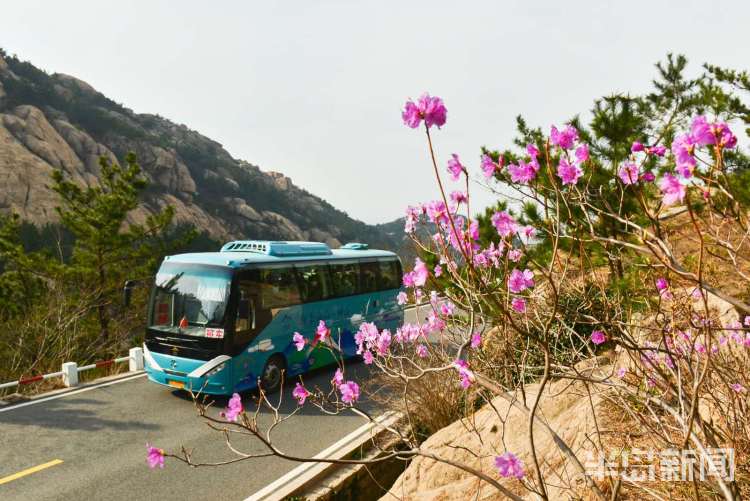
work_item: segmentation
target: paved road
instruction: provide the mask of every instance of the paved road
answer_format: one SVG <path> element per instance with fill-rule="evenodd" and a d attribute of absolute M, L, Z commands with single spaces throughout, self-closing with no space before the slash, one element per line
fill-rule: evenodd
<path fill-rule="evenodd" d="M 182 444 L 195 450 L 194 457 L 206 461 L 219 461 L 233 457 L 218 434 L 210 430 L 196 414 L 191 400 L 180 393 L 148 382 L 145 375 L 132 379 L 17 408 L 0 409 L 0 480 L 21 471 L 59 459 L 61 463 L 0 485 L 0 499 L 4 501 L 93 499 L 124 500 L 199 500 L 206 499 L 239 500 L 245 498 L 298 465 L 275 457 L 250 460 L 217 468 L 192 468 L 169 460 L 163 470 L 150 470 L 145 463 L 146 442 L 174 451 Z M 353 414 L 325 416 L 311 406 L 305 406 L 302 412 L 281 426 L 275 433 L 277 444 L 302 455 L 316 454 L 363 424 L 363 419 Z M 306 377 L 306 385 L 328 388 L 332 370 L 328 367 Z M 347 368 L 358 381 L 365 382 L 368 378 L 368 367 L 355 362 Z M 291 386 L 287 384 L 282 410 L 288 413 L 297 407 L 291 396 Z M 258 452 L 263 449 L 257 441 L 249 440 L 240 447 L 247 452 Z M 216 413 L 226 405 L 226 399 L 219 399 L 212 413 Z M 366 403 L 376 415 L 375 405 Z M 413 321 L 413 315 L 407 314 L 407 321 Z"/>

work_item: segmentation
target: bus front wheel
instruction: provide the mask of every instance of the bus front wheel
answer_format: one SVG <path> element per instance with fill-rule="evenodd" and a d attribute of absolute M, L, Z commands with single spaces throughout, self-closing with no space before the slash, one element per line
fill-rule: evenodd
<path fill-rule="evenodd" d="M 283 356 L 279 355 L 272 355 L 266 363 L 263 372 L 261 380 L 261 386 L 264 392 L 268 394 L 277 392 L 281 386 L 283 381 L 283 375 L 286 369 L 286 362 Z"/>

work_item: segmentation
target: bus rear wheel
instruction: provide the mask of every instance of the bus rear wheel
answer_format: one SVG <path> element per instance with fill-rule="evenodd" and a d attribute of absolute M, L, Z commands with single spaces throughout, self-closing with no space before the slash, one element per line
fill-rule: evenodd
<path fill-rule="evenodd" d="M 274 355 L 269 358 L 264 367 L 261 379 L 261 388 L 268 394 L 277 392 L 281 387 L 283 380 L 283 375 L 286 369 L 286 362 L 283 356 L 278 355 Z"/>

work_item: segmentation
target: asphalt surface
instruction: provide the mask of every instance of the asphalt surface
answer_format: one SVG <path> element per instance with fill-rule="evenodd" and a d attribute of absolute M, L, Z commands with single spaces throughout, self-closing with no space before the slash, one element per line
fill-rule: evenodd
<path fill-rule="evenodd" d="M 207 462 L 227 460 L 235 457 L 226 447 L 222 435 L 209 429 L 195 411 L 192 400 L 185 395 L 148 382 L 146 376 L 0 413 L 0 479 L 59 458 L 63 463 L 0 485 L 0 500 L 116 499 L 143 500 L 244 499 L 299 464 L 275 458 L 259 458 L 219 467 L 191 468 L 168 458 L 164 470 L 150 470 L 146 463 L 146 442 L 170 451 L 178 451 L 181 444 L 194 451 L 194 459 Z M 363 418 L 350 413 L 328 417 L 308 404 L 293 418 L 279 427 L 273 435 L 280 448 L 300 455 L 314 455 L 363 424 Z M 332 370 L 323 370 L 306 379 L 306 385 L 328 387 Z M 234 445 L 246 453 L 263 452 L 264 448 L 256 439 L 237 440 Z M 281 411 L 288 414 L 296 407 L 287 384 Z M 215 415 L 226 406 L 226 397 L 217 400 L 211 414 Z M 357 364 L 350 367 L 364 377 L 365 366 Z M 270 422 L 269 412 L 264 410 L 262 420 Z M 254 411 L 254 404 L 247 402 L 246 408 Z M 249 400 L 252 394 L 246 394 L 244 400 Z"/>
<path fill-rule="evenodd" d="M 114 500 L 243 500 L 300 464 L 275 457 L 256 458 L 225 466 L 192 468 L 168 458 L 164 469 L 149 469 L 146 462 L 146 442 L 173 452 L 184 446 L 193 452 L 194 460 L 206 462 L 222 461 L 236 457 L 228 450 L 221 434 L 209 429 L 198 415 L 189 396 L 149 382 L 144 376 L 17 408 L 0 408 L 0 501 L 101 499 Z M 315 455 L 365 423 L 363 418 L 350 412 L 335 416 L 326 415 L 307 404 L 298 414 L 278 427 L 274 433 L 274 441 L 280 448 L 299 455 Z M 328 388 L 333 369 L 329 367 L 305 376 L 305 386 Z M 368 367 L 355 361 L 347 366 L 347 376 L 367 386 Z M 249 438 L 232 443 L 245 453 L 263 452 L 265 448 L 256 440 Z M 289 413 L 298 407 L 291 396 L 292 384 L 286 383 L 281 413 Z M 3 479 L 54 460 L 63 462 L 1 484 Z M 215 415 L 226 406 L 226 398 L 218 398 L 210 412 Z M 247 410 L 254 409 L 250 393 L 243 396 Z M 373 404 L 364 401 L 365 407 L 375 415 L 380 414 Z M 262 419 L 270 423 L 270 413 L 264 409 Z M 407 321 L 413 321 L 413 314 L 407 313 Z"/>

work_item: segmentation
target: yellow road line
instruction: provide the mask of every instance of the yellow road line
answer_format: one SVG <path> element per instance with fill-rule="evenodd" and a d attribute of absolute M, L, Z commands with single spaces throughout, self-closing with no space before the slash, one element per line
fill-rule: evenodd
<path fill-rule="evenodd" d="M 56 459 L 46 463 L 35 466 L 3 478 L 0 478 L 0 485 L 16 480 L 20 478 L 37 472 L 56 465 L 64 463 L 61 459 Z"/>

